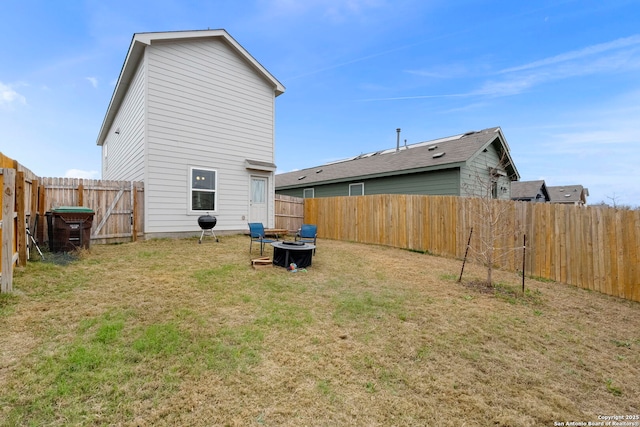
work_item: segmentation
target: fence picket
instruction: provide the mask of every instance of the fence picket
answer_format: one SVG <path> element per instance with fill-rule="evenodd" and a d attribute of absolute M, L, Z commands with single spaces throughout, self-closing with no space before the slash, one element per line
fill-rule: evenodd
<path fill-rule="evenodd" d="M 621 211 L 606 208 L 504 201 L 494 201 L 491 208 L 504 217 L 500 224 L 496 262 L 499 267 L 511 270 L 520 269 L 522 264 L 522 237 L 527 234 L 527 249 L 525 255 L 525 274 L 549 279 L 640 302 L 640 211 Z M 318 224 L 318 237 L 385 245 L 425 251 L 444 256 L 461 257 L 466 247 L 466 241 L 470 228 L 474 229 L 471 248 L 477 252 L 490 233 L 482 220 L 486 199 L 449 196 L 370 195 L 365 196 L 304 199 L 304 221 Z"/>

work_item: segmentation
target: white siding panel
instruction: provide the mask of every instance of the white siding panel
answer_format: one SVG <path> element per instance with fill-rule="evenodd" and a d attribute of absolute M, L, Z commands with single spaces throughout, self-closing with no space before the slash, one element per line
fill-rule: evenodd
<path fill-rule="evenodd" d="M 188 214 L 189 167 L 213 168 L 218 171 L 217 211 L 210 213 L 218 218 L 216 230 L 233 230 L 246 229 L 249 207 L 250 172 L 245 168 L 245 158 L 269 162 L 274 162 L 274 89 L 254 69 L 223 42 L 218 40 L 200 40 L 153 44 L 147 49 L 148 67 L 148 177 L 145 188 L 148 217 L 145 231 L 151 233 L 190 231 L 198 232 L 197 214 Z M 270 189 L 273 190 L 273 174 L 260 174 L 268 177 Z M 273 200 L 270 196 L 270 218 L 273 218 Z"/>
<path fill-rule="evenodd" d="M 167 43 L 163 45 L 163 49 L 154 51 L 159 61 L 154 68 L 157 73 L 166 75 L 173 81 L 177 75 L 182 87 L 193 87 L 194 79 L 200 83 L 195 89 L 201 88 L 206 91 L 219 92 L 220 96 L 227 96 L 231 98 L 246 96 L 250 98 L 253 93 L 261 90 L 265 81 L 257 76 L 253 68 L 246 66 L 246 62 L 232 51 L 222 42 L 217 42 L 186 42 Z M 233 81 L 215 81 L 210 79 L 211 74 L 222 76 L 235 75 L 237 80 L 241 80 L 245 83 L 243 87 L 238 88 Z M 242 63 L 242 67 L 237 66 Z"/>
<path fill-rule="evenodd" d="M 145 115 L 144 111 L 145 99 L 145 71 L 146 65 L 143 59 L 138 67 L 129 89 L 115 118 L 106 142 L 108 158 L 106 163 L 103 155 L 103 167 L 102 178 L 106 180 L 129 180 L 140 181 L 144 180 L 144 161 Z M 116 130 L 119 130 L 119 134 L 115 134 Z"/>

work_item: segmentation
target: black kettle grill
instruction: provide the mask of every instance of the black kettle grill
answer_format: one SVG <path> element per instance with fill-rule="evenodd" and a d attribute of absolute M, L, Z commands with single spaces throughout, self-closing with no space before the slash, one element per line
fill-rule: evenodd
<path fill-rule="evenodd" d="M 203 215 L 198 218 L 198 224 L 202 230 L 202 232 L 198 243 L 201 244 L 203 238 L 206 232 L 210 231 L 213 238 L 215 238 L 216 242 L 220 242 L 213 231 L 213 229 L 217 223 L 217 218 L 214 216 L 212 216 L 207 213 L 206 215 Z"/>

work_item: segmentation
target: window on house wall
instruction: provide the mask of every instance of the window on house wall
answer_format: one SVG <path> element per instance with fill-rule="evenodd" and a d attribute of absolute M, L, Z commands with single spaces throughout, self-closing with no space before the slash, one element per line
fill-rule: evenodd
<path fill-rule="evenodd" d="M 364 183 L 357 183 L 355 184 L 349 184 L 349 195 L 352 196 L 359 196 L 364 195 Z"/>
<path fill-rule="evenodd" d="M 506 171 L 498 168 L 489 168 L 490 177 L 491 183 L 491 197 L 495 199 L 500 197 L 499 190 L 506 194 L 508 190 L 506 187 L 499 188 L 499 183 L 500 179 L 507 176 Z"/>
<path fill-rule="evenodd" d="M 314 198 L 314 188 L 308 188 L 303 190 L 303 198 Z"/>
<path fill-rule="evenodd" d="M 192 167 L 190 170 L 191 181 L 190 179 L 191 211 L 206 211 L 215 212 L 217 207 L 217 171 L 212 169 L 196 168 Z"/>

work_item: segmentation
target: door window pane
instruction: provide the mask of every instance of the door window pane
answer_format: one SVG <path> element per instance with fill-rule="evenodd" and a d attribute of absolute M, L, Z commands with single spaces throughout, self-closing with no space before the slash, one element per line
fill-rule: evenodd
<path fill-rule="evenodd" d="M 267 181 L 263 179 L 252 179 L 252 194 L 251 199 L 253 203 L 266 203 L 266 191 L 265 186 Z"/>

